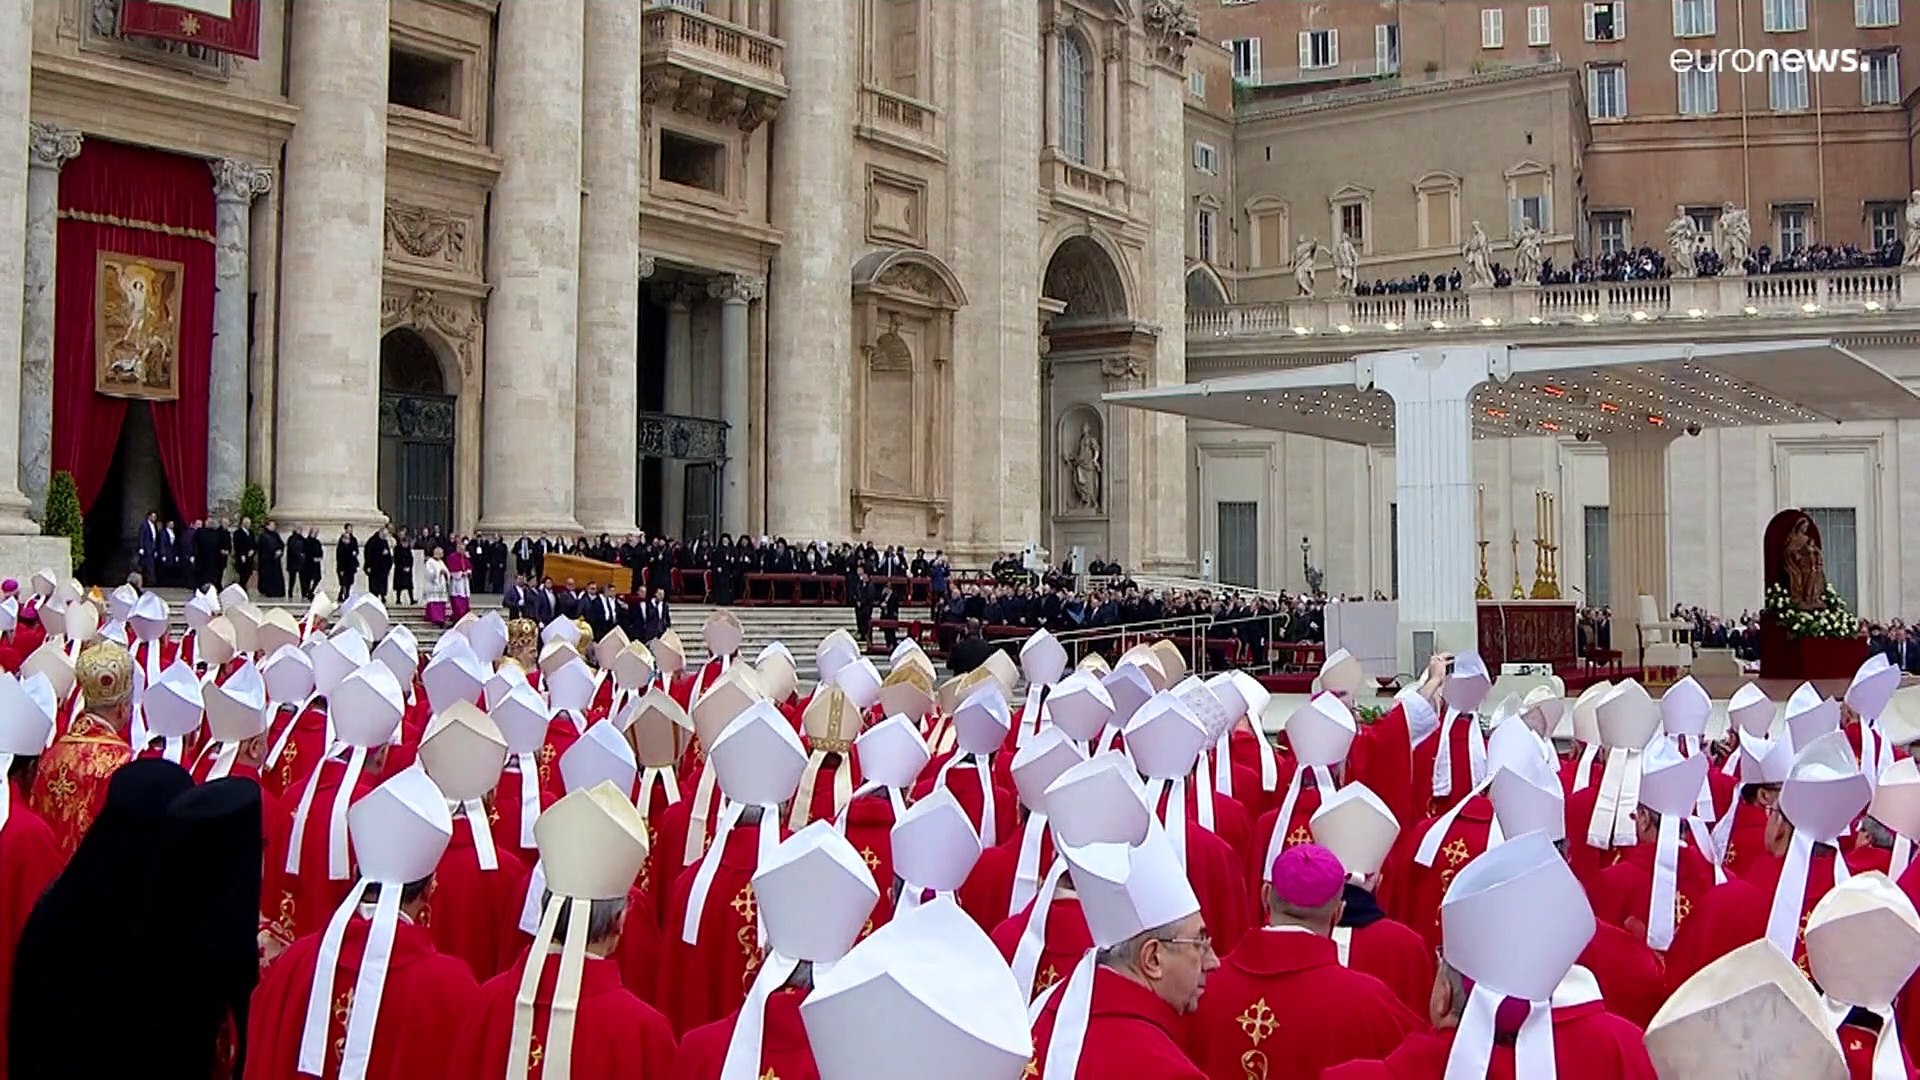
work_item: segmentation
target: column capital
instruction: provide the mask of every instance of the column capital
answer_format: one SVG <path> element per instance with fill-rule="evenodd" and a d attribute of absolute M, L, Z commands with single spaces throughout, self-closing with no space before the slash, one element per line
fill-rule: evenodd
<path fill-rule="evenodd" d="M 698 283 L 683 280 L 666 282 L 652 286 L 652 293 L 656 300 L 672 308 L 683 308 L 688 307 L 705 294 L 706 290 Z"/>
<path fill-rule="evenodd" d="M 84 137 L 80 131 L 35 121 L 29 123 L 29 163 L 31 167 L 58 170 L 81 152 Z"/>
<path fill-rule="evenodd" d="M 1508 370 L 1507 345 L 1454 347 L 1434 345 L 1429 347 L 1356 357 L 1356 382 L 1363 389 L 1370 387 L 1386 392 L 1398 405 L 1447 400 L 1468 400 L 1479 385 L 1491 379 L 1505 381 Z"/>
<path fill-rule="evenodd" d="M 216 201 L 247 203 L 271 190 L 273 179 L 272 168 L 234 159 L 216 159 L 208 163 L 213 177 Z"/>
<path fill-rule="evenodd" d="M 765 279 L 758 276 L 739 274 L 719 276 L 710 280 L 707 287 L 710 297 L 725 302 L 744 303 L 762 298 L 765 290 Z"/>
<path fill-rule="evenodd" d="M 643 253 L 638 258 L 638 277 L 642 280 L 650 279 L 658 269 L 655 256 Z"/>

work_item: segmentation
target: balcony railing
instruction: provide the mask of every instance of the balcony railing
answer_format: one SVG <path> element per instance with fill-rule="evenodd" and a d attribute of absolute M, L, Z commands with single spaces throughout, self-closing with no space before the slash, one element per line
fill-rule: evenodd
<path fill-rule="evenodd" d="M 1466 291 L 1300 299 L 1188 309 L 1188 337 L 1193 344 L 1219 338 L 1251 338 L 1276 335 L 1307 336 L 1318 333 L 1391 333 L 1405 329 L 1489 328 L 1510 324 L 1594 324 L 1718 318 L 1797 317 L 1920 308 L 1920 270 L 1900 268 L 1871 269 L 1730 277 L 1602 282 Z"/>
<path fill-rule="evenodd" d="M 721 69 L 735 71 L 755 79 L 784 86 L 783 63 L 783 44 L 779 40 L 727 22 L 696 7 L 673 3 L 657 3 L 646 10 L 643 21 L 644 58 L 650 61 L 665 53 L 682 52 L 708 61 Z"/>

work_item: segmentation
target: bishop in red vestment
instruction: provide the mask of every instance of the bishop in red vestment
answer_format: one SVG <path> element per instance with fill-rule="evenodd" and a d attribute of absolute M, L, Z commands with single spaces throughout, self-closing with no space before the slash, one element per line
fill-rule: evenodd
<path fill-rule="evenodd" d="M 1033 996 L 1037 997 L 1065 978 L 1094 944 L 1077 897 L 1071 893 L 1070 878 L 1063 878 L 1049 908 L 1043 933 L 1041 951 L 1034 966 Z M 1030 903 L 1019 913 L 1001 922 L 991 934 L 991 939 L 1009 964 L 1013 963 L 1022 937 L 1033 915 L 1034 905 Z"/>
<path fill-rule="evenodd" d="M 759 1076 L 787 1080 L 821 1080 L 800 1014 L 800 1006 L 808 992 L 803 989 L 788 986 L 768 996 L 765 1011 Z M 737 1009 L 733 1014 L 690 1031 L 682 1041 L 670 1075 L 672 1080 L 719 1080 L 738 1017 Z"/>
<path fill-rule="evenodd" d="M 1406 707 L 1397 702 L 1372 723 L 1364 722 L 1356 712 L 1360 730 L 1350 750 L 1345 770 L 1345 782 L 1363 783 L 1378 794 L 1401 821 L 1411 821 L 1419 817 L 1414 812 L 1415 803 L 1408 801 L 1413 773 L 1411 736 Z"/>
<path fill-rule="evenodd" d="M 1207 1076 L 1180 1047 L 1185 1027 L 1179 1014 L 1149 986 L 1109 967 L 1096 966 L 1090 1010 L 1080 1061 L 1073 1080 L 1109 1080 L 1123 1076 L 1127 1080 L 1206 1080 Z M 1033 1027 L 1034 1055 L 1029 1076 L 1047 1078 L 1043 1064 L 1064 993 L 1052 993 Z"/>
<path fill-rule="evenodd" d="M 668 1076 L 676 1051 L 673 1034 L 663 1015 L 626 988 L 611 953 L 618 948 L 617 930 L 613 939 L 590 940 L 581 973 L 578 1009 L 573 1028 L 572 1077 L 600 1080 L 652 1080 Z M 510 1053 L 516 996 L 529 959 L 525 953 L 510 966 L 480 987 L 475 1004 L 465 1013 L 450 1068 L 443 1074 L 452 1077 L 504 1077 Z M 546 954 L 536 994 L 528 1079 L 541 1080 L 548 1052 L 542 1035 L 549 1028 L 560 957 L 557 949 Z"/>
<path fill-rule="evenodd" d="M 113 773 L 134 757 L 127 740 L 133 681 L 133 660 L 124 648 L 111 642 L 103 642 L 84 649 L 75 668 L 76 681 L 87 702 L 87 713 L 74 721 L 40 757 L 28 802 L 50 829 L 63 859 L 70 857 L 105 802 L 108 784 Z"/>
<path fill-rule="evenodd" d="M 945 785 L 953 794 L 977 830 L 982 832 L 982 846 L 993 846 L 1005 842 L 1016 833 L 1018 818 L 1018 800 L 1012 786 L 995 780 L 989 784 L 994 808 L 994 824 L 992 837 L 984 835 L 983 822 L 984 801 L 982 790 L 982 772 L 963 761 L 946 772 Z M 937 774 L 924 777 L 912 792 L 912 802 L 930 795 L 936 784 Z"/>
<path fill-rule="evenodd" d="M 348 896 L 355 882 L 349 846 L 347 875 L 334 879 L 329 868 L 330 814 L 349 767 L 339 754 L 328 759 L 304 783 L 281 800 L 278 819 L 267 823 L 261 899 L 263 916 L 270 930 L 283 944 L 320 931 L 339 904 Z M 297 874 L 287 872 L 286 863 L 298 808 L 307 785 L 314 789 L 301 841 Z M 383 752 L 375 750 L 349 796 L 349 807 L 374 790 L 375 758 Z"/>
<path fill-rule="evenodd" d="M 1411 830 L 1402 832 L 1384 870 L 1379 894 L 1382 906 L 1394 918 L 1422 934 L 1431 948 L 1440 946 L 1440 904 L 1454 876 L 1469 861 L 1485 851 L 1494 816 L 1491 800 L 1478 794 L 1464 802 L 1460 812 L 1449 824 L 1441 817 L 1430 818 Z M 1447 829 L 1431 866 L 1421 866 L 1415 857 L 1429 831 L 1442 827 Z"/>
<path fill-rule="evenodd" d="M 1430 997 L 1435 969 L 1434 951 L 1421 935 L 1402 923 L 1387 916 L 1370 890 L 1350 881 L 1345 887 L 1341 919 L 1333 935 L 1337 946 L 1345 939 L 1343 964 L 1381 980 L 1417 1016 L 1423 1016 Z"/>
<path fill-rule="evenodd" d="M 698 925 L 698 944 L 686 945 L 681 933 L 699 865 L 685 867 L 674 881 L 665 910 L 664 926 L 665 944 L 659 995 L 675 1032 L 683 1034 L 738 1010 L 761 962 L 752 879 L 758 864 L 759 825 L 744 820 L 728 834 Z"/>
<path fill-rule="evenodd" d="M 65 861 L 50 828 L 29 806 L 26 792 L 36 761 L 35 757 L 15 756 L 8 770 L 4 793 L 0 793 L 9 803 L 5 825 L 0 827 L 0 1015 L 5 1015 L 11 1001 L 14 952 L 32 908 L 60 872 Z M 5 1062 L 6 1047 L 4 1025 L 0 1023 L 0 1062 Z M 0 718 L 0 728 L 12 729 L 14 718 Z M 46 726 L 36 736 L 43 740 Z"/>
<path fill-rule="evenodd" d="M 1262 894 L 1268 925 L 1248 933 L 1211 976 L 1198 1009 L 1189 1022 L 1189 1040 L 1196 1061 L 1213 1080 L 1241 1080 L 1250 1073 L 1264 1074 L 1276 1067 L 1287 1075 L 1312 1076 L 1342 1062 L 1383 1057 L 1426 1023 L 1376 978 L 1342 965 L 1331 933 L 1340 917 L 1346 872 L 1332 852 L 1310 842 L 1288 850 L 1277 859 Z"/>
<path fill-rule="evenodd" d="M 325 707 L 317 704 L 310 704 L 296 714 L 294 705 L 283 705 L 277 710 L 270 734 L 270 745 L 279 747 L 279 755 L 267 762 L 263 777 L 264 785 L 276 798 L 284 799 L 287 792 L 296 789 L 315 769 L 326 752 L 328 727 Z"/>
<path fill-rule="evenodd" d="M 1555 1070 L 1558 1080 L 1659 1080 L 1642 1043 L 1642 1030 L 1608 1011 L 1604 1002 L 1597 1000 L 1552 1010 Z M 1445 1075 L 1458 1016 L 1443 1017 L 1434 1034 L 1413 1034 L 1383 1060 L 1353 1062 L 1327 1070 L 1321 1080 L 1441 1080 Z M 1495 1042 L 1486 1080 L 1529 1080 L 1516 1075 L 1512 1042 Z"/>
<path fill-rule="evenodd" d="M 470 820 L 462 810 L 454 810 L 452 838 L 436 870 L 436 888 L 427 922 L 437 949 L 465 961 L 478 980 L 490 979 L 515 959 L 502 928 L 518 923 L 527 886 L 529 867 L 512 851 L 494 845 L 494 869 L 482 868 Z"/>

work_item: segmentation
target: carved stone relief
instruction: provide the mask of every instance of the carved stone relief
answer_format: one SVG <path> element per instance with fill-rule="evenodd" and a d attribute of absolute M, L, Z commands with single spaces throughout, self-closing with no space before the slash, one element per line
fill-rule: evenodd
<path fill-rule="evenodd" d="M 381 303 L 381 328 L 383 333 L 402 326 L 430 330 L 452 343 L 459 359 L 463 378 L 470 379 L 474 376 L 478 333 L 481 320 L 477 309 L 478 301 L 461 297 L 442 299 L 433 290 L 416 288 L 406 291 L 385 293 Z"/>
<path fill-rule="evenodd" d="M 385 209 L 385 250 L 389 257 L 426 261 L 463 270 L 469 267 L 469 239 L 471 220 L 468 216 L 435 208 L 389 203 Z"/>

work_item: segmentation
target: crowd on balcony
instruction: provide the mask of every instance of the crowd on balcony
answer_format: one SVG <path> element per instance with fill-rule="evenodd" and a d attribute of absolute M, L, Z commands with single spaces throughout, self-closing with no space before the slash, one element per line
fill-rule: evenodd
<path fill-rule="evenodd" d="M 1819 244 L 1798 248 L 1784 255 L 1775 256 L 1769 244 L 1760 244 L 1745 263 L 1748 274 L 1798 273 L 1899 267 L 1905 256 L 1904 241 L 1896 238 L 1869 251 L 1852 244 L 1833 245 Z"/>

